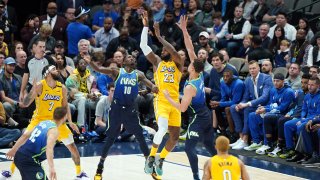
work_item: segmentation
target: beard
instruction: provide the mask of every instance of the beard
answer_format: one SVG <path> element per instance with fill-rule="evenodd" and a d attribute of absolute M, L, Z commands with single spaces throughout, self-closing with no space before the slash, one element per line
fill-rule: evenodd
<path fill-rule="evenodd" d="M 55 80 L 59 80 L 59 75 L 51 74 L 51 75 L 54 81 Z"/>
<path fill-rule="evenodd" d="M 169 61 L 171 57 L 171 55 L 169 53 L 168 55 L 162 56 L 161 55 L 161 59 L 165 61 Z"/>

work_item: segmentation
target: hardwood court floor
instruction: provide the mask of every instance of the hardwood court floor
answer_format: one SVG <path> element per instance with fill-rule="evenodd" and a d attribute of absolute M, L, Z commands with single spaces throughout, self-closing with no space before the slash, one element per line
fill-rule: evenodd
<path fill-rule="evenodd" d="M 135 180 L 144 180 L 153 179 L 148 175 L 143 172 L 144 162 L 145 162 L 144 157 L 140 154 L 132 154 L 130 155 L 112 155 L 108 157 L 105 163 L 105 169 L 103 175 L 103 179 L 114 180 L 122 180 L 126 179 Z M 183 152 L 174 152 L 169 154 L 164 165 L 164 171 L 163 180 L 192 180 L 192 175 L 191 171 L 186 154 Z M 250 176 L 252 180 L 291 180 L 302 179 L 302 178 L 262 169 L 249 166 L 247 166 L 248 171 Z M 73 163 L 71 158 L 59 158 L 54 160 L 55 165 L 57 173 L 58 179 L 66 180 L 70 180 L 75 178 L 75 171 Z M 90 157 L 82 157 L 81 160 L 82 166 L 86 173 L 93 179 L 99 158 L 98 156 L 94 156 Z M 208 159 L 208 157 L 199 155 L 199 166 L 201 176 L 204 162 Z M 11 162 L 9 161 L 0 162 L 0 170 L 7 169 Z M 16 172 L 11 179 L 14 180 L 18 180 L 22 178 L 19 175 L 19 171 Z M 46 161 L 42 164 L 47 171 L 47 163 Z M 3 154 L 6 152 L 2 150 Z"/>

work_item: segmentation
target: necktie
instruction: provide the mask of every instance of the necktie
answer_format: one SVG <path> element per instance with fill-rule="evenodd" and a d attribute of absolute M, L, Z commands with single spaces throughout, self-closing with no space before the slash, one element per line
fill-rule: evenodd
<path fill-rule="evenodd" d="M 8 13 L 7 8 L 5 8 L 4 15 L 4 16 L 8 18 Z"/>
<path fill-rule="evenodd" d="M 52 27 L 50 28 L 54 28 L 52 26 L 52 18 L 50 18 L 49 23 L 49 25 Z"/>

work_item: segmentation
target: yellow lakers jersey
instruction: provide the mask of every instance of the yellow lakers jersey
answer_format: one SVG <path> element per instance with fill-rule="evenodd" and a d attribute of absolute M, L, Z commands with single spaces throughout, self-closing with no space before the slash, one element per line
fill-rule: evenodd
<path fill-rule="evenodd" d="M 178 68 L 173 60 L 170 61 L 161 61 L 158 65 L 157 71 L 154 74 L 154 78 L 156 86 L 160 89 L 158 90 L 160 90 L 158 94 L 156 94 L 156 99 L 158 100 L 162 100 L 167 101 L 162 91 L 167 89 L 170 94 L 171 98 L 177 101 L 179 100 L 179 85 L 182 74 Z"/>
<path fill-rule="evenodd" d="M 211 158 L 211 176 L 213 180 L 239 180 L 241 176 L 241 171 L 239 163 L 237 158 L 231 155 L 228 156 L 230 157 L 224 158 L 223 158 L 217 155 L 216 155 Z"/>
<path fill-rule="evenodd" d="M 41 80 L 42 87 L 42 91 L 41 95 L 36 97 L 35 104 L 36 102 L 36 108 L 33 114 L 33 119 L 44 120 L 49 120 L 53 119 L 53 113 L 56 108 L 62 106 L 62 84 L 58 81 L 55 88 L 53 88 L 49 87 L 45 80 Z"/>

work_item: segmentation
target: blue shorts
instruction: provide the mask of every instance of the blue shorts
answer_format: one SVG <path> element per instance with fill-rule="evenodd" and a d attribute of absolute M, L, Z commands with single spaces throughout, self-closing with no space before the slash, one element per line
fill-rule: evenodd
<path fill-rule="evenodd" d="M 120 132 L 120 128 L 122 123 L 124 127 L 129 133 L 136 135 L 135 134 L 143 133 L 143 130 L 139 120 L 138 113 L 134 106 L 135 105 L 129 106 L 124 106 L 117 104 L 114 102 L 112 102 L 108 115 L 109 117 L 106 123 L 107 127 L 106 134 L 107 137 L 117 137 Z"/>
<path fill-rule="evenodd" d="M 14 158 L 14 162 L 16 166 L 19 170 L 22 178 L 22 180 L 41 180 L 48 179 L 46 176 L 45 172 L 41 165 L 41 162 L 38 160 L 34 158 L 32 158 L 32 155 L 28 155 L 24 154 L 19 151 L 18 150 Z"/>
<path fill-rule="evenodd" d="M 208 108 L 207 107 L 203 107 L 202 109 L 197 111 L 197 112 L 190 114 L 192 117 L 192 119 L 189 125 L 187 133 L 188 133 L 187 136 L 188 139 L 197 139 L 199 140 L 209 134 L 212 134 L 213 130 L 211 114 Z"/>

